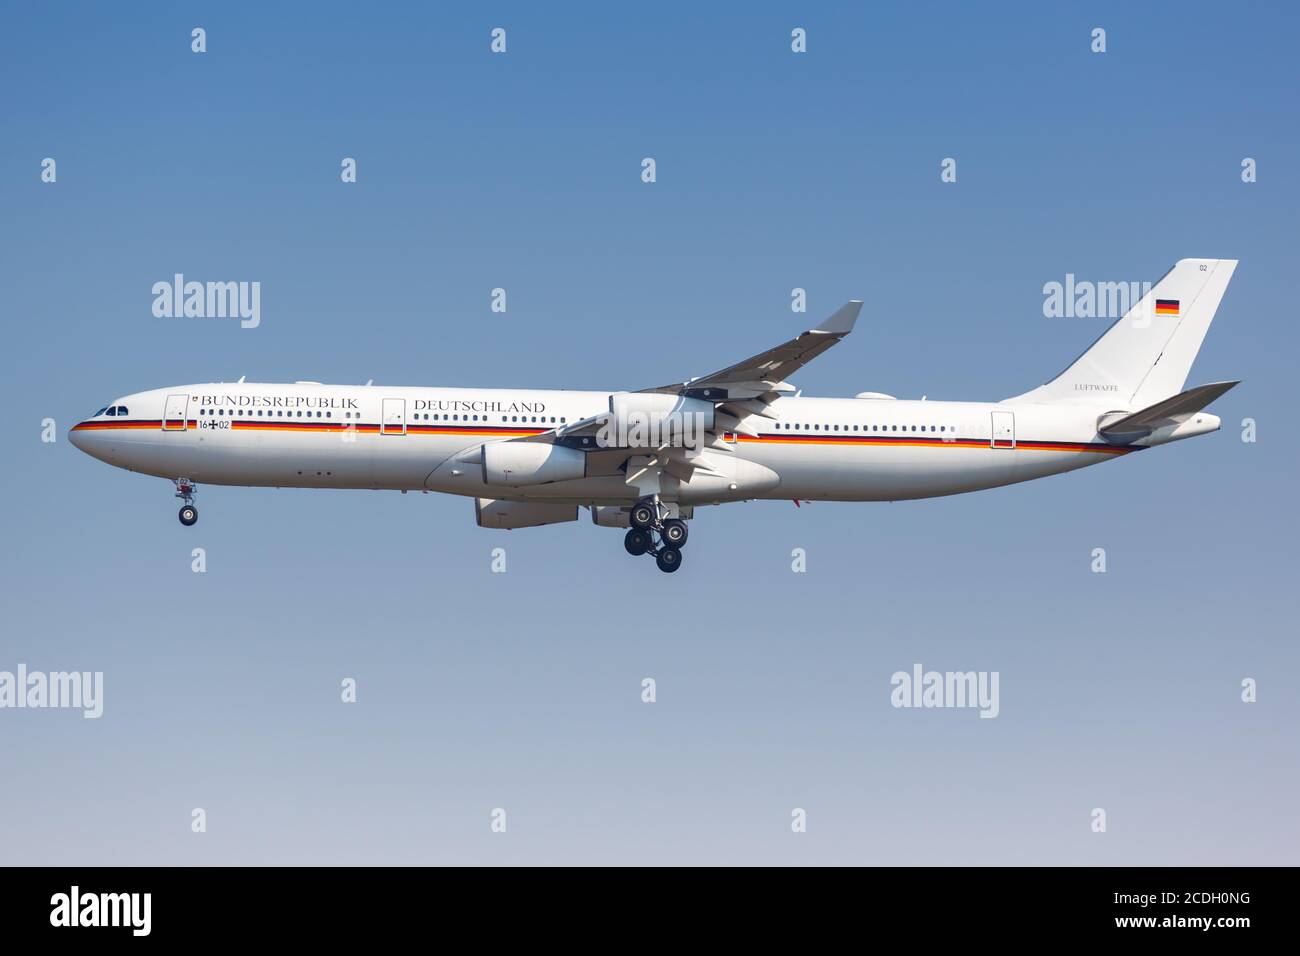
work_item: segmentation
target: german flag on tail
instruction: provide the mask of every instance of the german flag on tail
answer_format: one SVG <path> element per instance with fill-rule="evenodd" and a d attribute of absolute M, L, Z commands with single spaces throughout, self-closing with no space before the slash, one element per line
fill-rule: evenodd
<path fill-rule="evenodd" d="M 1163 315 L 1178 316 L 1180 313 L 1180 301 L 1169 299 L 1156 299 L 1155 311 L 1157 315 Z"/>

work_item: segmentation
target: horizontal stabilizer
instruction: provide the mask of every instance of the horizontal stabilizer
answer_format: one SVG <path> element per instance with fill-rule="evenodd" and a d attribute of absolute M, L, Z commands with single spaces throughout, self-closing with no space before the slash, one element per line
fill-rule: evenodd
<path fill-rule="evenodd" d="M 1145 436 L 1158 429 L 1183 422 L 1192 415 L 1199 412 L 1240 382 L 1228 381 L 1197 386 L 1146 408 L 1108 422 L 1104 419 L 1099 428 L 1100 435 L 1108 441 L 1121 444 L 1129 443 Z"/>

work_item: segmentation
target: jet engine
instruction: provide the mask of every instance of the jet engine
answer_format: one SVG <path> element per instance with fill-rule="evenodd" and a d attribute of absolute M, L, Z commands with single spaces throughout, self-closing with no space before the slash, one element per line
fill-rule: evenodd
<path fill-rule="evenodd" d="M 513 487 L 585 478 L 586 458 L 584 453 L 564 446 L 539 442 L 503 441 L 484 445 L 482 451 L 483 480 L 486 484 Z"/>
<path fill-rule="evenodd" d="M 630 526 L 628 509 L 618 506 L 603 505 L 591 507 L 591 512 L 593 523 L 603 527 L 626 528 Z"/>
<path fill-rule="evenodd" d="M 492 499 L 475 498 L 476 521 L 481 528 L 510 529 L 531 527 L 577 520 L 577 506 L 536 502 L 516 502 Z"/>
<path fill-rule="evenodd" d="M 663 445 L 704 444 L 704 434 L 716 428 L 715 407 L 713 402 L 670 394 L 621 392 L 610 396 L 611 425 L 614 431 L 606 440 L 606 444 L 621 447 L 654 447 Z"/>

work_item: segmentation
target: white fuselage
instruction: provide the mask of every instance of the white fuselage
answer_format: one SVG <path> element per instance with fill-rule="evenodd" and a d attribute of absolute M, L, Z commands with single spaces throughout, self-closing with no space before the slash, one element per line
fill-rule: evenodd
<path fill-rule="evenodd" d="M 222 485 L 425 490 L 476 497 L 589 505 L 629 503 L 639 496 L 624 471 L 512 489 L 487 484 L 475 453 L 483 443 L 541 433 L 609 410 L 611 392 L 587 391 L 260 384 L 242 383 L 180 386 L 137 393 L 117 400 L 110 410 L 74 426 L 70 438 L 77 447 L 110 464 L 145 474 Z M 975 491 L 1072 470 L 1151 445 L 1218 428 L 1218 418 L 1202 413 L 1193 427 L 1125 446 L 1108 445 L 1098 434 L 1098 408 L 1090 406 L 786 397 L 771 403 L 770 418 L 751 417 L 744 422 L 750 434 L 728 434 L 721 450 L 725 473 L 681 482 L 675 501 L 690 505 L 759 498 L 861 501 L 913 499 Z"/>

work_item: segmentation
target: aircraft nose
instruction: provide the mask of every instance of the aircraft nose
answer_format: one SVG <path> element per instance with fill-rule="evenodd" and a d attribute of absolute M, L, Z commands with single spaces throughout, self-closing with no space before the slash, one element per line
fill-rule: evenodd
<path fill-rule="evenodd" d="M 86 440 L 87 432 L 79 426 L 86 424 L 83 422 L 72 428 L 68 434 L 68 440 L 70 444 L 82 451 L 86 451 Z"/>
<path fill-rule="evenodd" d="M 105 455 L 111 446 L 105 440 L 106 436 L 92 427 L 90 422 L 84 421 L 79 423 L 70 430 L 67 437 L 70 444 L 84 453 L 100 460 L 106 460 Z"/>

